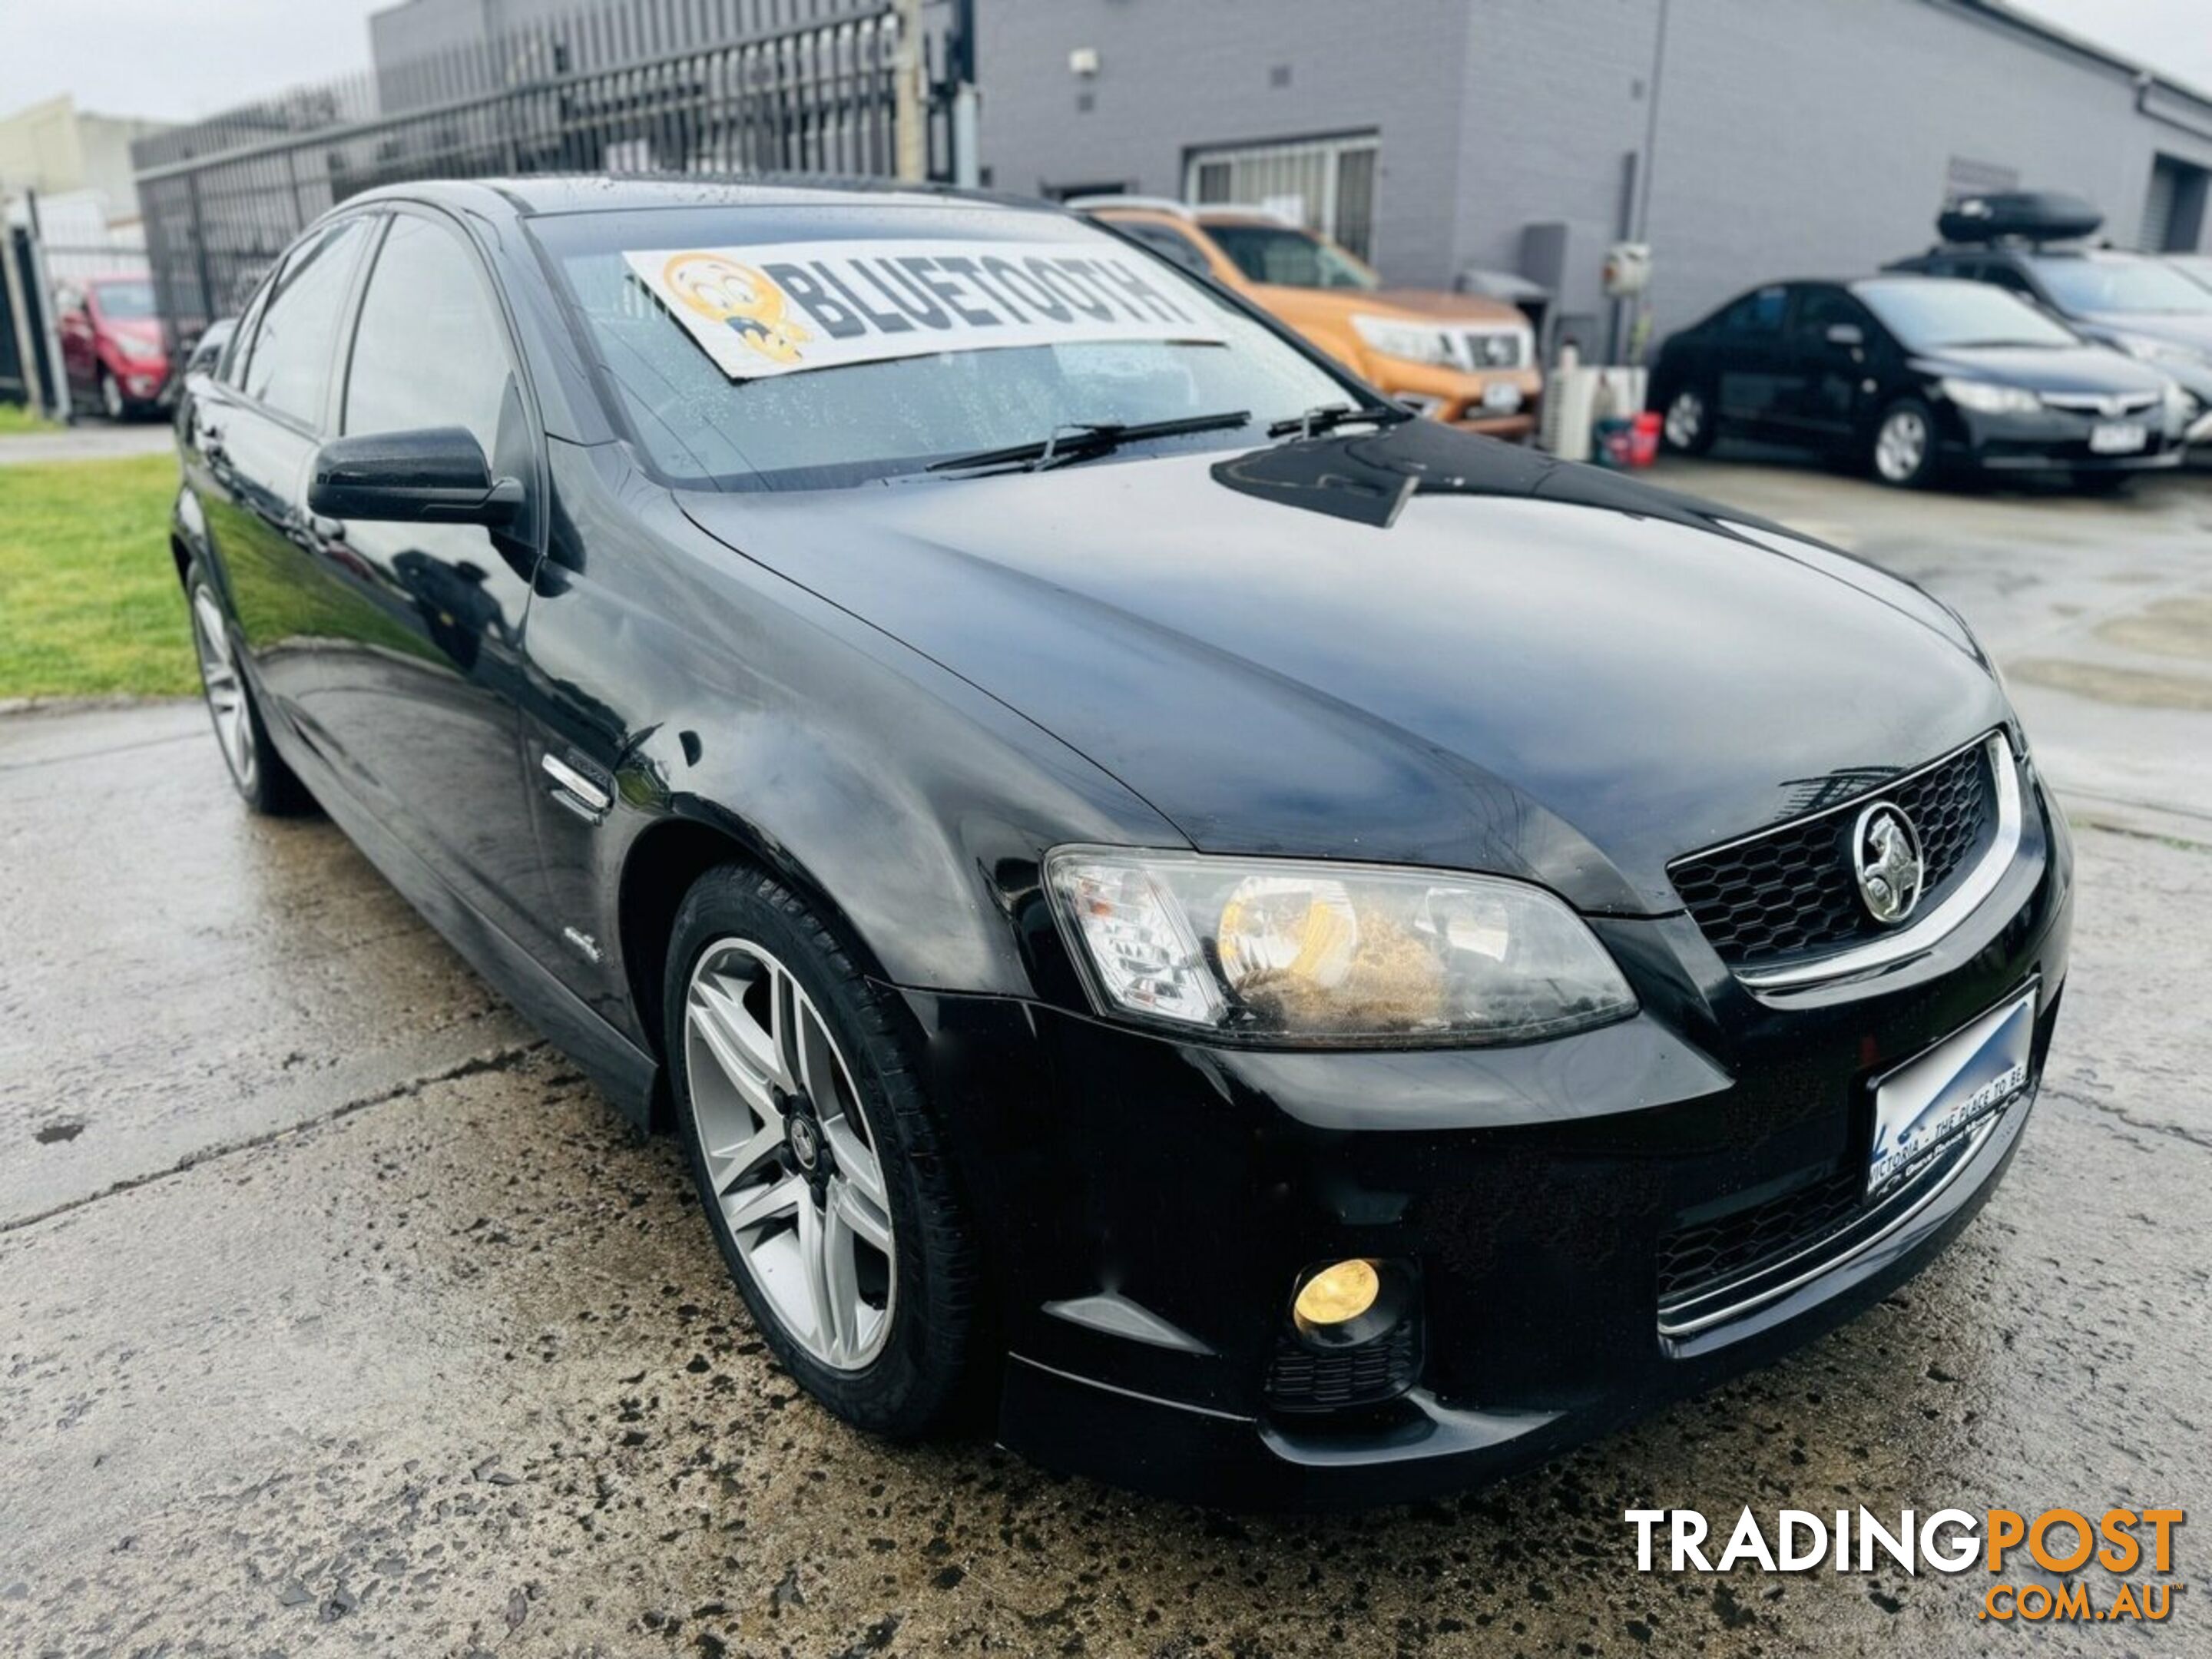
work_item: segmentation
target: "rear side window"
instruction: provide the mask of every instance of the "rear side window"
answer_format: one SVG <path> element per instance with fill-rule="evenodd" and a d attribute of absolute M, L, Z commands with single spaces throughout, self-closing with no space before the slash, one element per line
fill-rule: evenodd
<path fill-rule="evenodd" d="M 227 386 L 242 391 L 253 341 L 257 335 L 261 315 L 274 283 L 272 278 L 264 280 L 255 290 L 228 344 L 225 349 L 216 378 Z"/>
<path fill-rule="evenodd" d="M 320 424 L 333 350 L 353 270 L 367 238 L 369 220 L 356 217 L 334 225 L 295 252 L 286 263 L 264 304 L 241 386 L 246 395 L 311 426 Z"/>
<path fill-rule="evenodd" d="M 488 458 L 497 457 L 501 419 L 509 380 L 501 322 L 483 288 L 472 256 L 456 234 L 425 218 L 403 214 L 395 217 L 371 272 L 353 344 L 342 428 L 348 434 L 389 432 L 457 424 L 471 430 Z"/>

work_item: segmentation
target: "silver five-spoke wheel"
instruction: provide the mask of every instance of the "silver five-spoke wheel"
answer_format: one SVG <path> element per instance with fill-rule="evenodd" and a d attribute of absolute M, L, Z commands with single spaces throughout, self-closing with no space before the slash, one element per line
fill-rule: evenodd
<path fill-rule="evenodd" d="M 203 585 L 193 592 L 191 608 L 197 653 L 206 699 L 220 746 L 239 788 L 250 795 L 254 788 L 258 769 L 257 749 L 249 706 L 230 637 L 219 607 L 211 592 Z"/>
<path fill-rule="evenodd" d="M 731 937 L 712 944 L 700 955 L 688 985 L 684 1028 L 693 1123 L 716 1199 L 751 1279 L 791 1338 L 822 1364 L 840 1371 L 860 1371 L 878 1356 L 889 1337 L 896 1279 L 895 1237 L 881 1158 L 845 1058 L 812 1000 L 781 963 L 756 943 Z"/>
<path fill-rule="evenodd" d="M 1876 435 L 1874 455 L 1876 470 L 1885 481 L 1895 484 L 1911 483 L 1920 472 L 1926 457 L 1930 436 L 1926 416 L 1915 408 L 1895 409 L 1884 420 Z"/>

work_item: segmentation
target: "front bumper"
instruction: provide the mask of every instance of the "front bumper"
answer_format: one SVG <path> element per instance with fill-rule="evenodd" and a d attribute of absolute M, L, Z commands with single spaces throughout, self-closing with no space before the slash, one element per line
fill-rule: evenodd
<path fill-rule="evenodd" d="M 1541 372 L 1532 367 L 1474 372 L 1374 359 L 1367 364 L 1371 378 L 1386 392 L 1419 410 L 1425 416 L 1479 434 L 1510 439 L 1523 438 L 1535 432 L 1543 384 Z M 1508 400 L 1508 407 L 1493 399 Z"/>
<path fill-rule="evenodd" d="M 1687 916 L 1595 922 L 1643 1002 L 1633 1019 L 1552 1042 L 1488 1050 L 1285 1054 L 1182 1042 L 1036 1004 L 907 992 L 995 1275 L 993 1298 L 1008 1349 L 998 1431 L 1004 1443 L 1041 1463 L 1187 1499 L 1242 1507 L 1331 1507 L 1395 1502 L 1495 1478 L 1794 1347 L 1879 1298 L 1929 1261 L 1984 1202 L 2019 1140 L 2031 1099 L 2006 1107 L 1928 1202 L 1743 1314 L 1675 1336 L 1662 1328 L 1662 1248 L 1691 1221 L 1827 1186 L 1864 1164 L 1872 1124 L 1868 1081 L 2039 978 L 2035 1056 L 2039 1077 L 2065 972 L 2070 909 L 2069 855 L 2063 826 L 2038 787 L 2019 854 L 1986 902 L 1926 955 L 1865 981 L 1753 994 L 1730 976 Z M 1408 1264 L 1418 1285 L 1419 1328 L 1406 1389 L 1385 1403 L 1289 1410 L 1270 1391 L 1270 1367 L 1290 1339 L 1286 1305 L 1302 1270 L 1347 1255 Z"/>
<path fill-rule="evenodd" d="M 2159 471 L 2179 465 L 2184 456 L 2182 441 L 2166 435 L 2164 412 L 2156 409 L 2125 419 L 2147 429 L 2145 447 L 2125 454 L 2099 454 L 2090 447 L 2090 434 L 2100 421 L 2083 413 L 2048 410 L 2032 414 L 1985 415 L 1953 408 L 1950 429 L 1942 434 L 1941 452 L 1948 462 L 1993 471 L 2063 471 L 2086 472 Z"/>

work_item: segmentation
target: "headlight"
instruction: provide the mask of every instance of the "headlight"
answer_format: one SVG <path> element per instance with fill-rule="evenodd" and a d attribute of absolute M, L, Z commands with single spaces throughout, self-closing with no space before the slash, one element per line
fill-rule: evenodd
<path fill-rule="evenodd" d="M 159 362 L 167 356 L 166 348 L 161 343 L 136 336 L 118 336 L 117 340 L 121 355 L 135 362 Z"/>
<path fill-rule="evenodd" d="M 2042 406 L 2035 393 L 2021 388 L 1975 380 L 1946 377 L 1940 382 L 1946 396 L 1961 407 L 1983 413 L 2033 413 Z"/>
<path fill-rule="evenodd" d="M 1366 346 L 1379 355 L 1431 366 L 1456 367 L 1458 359 L 1449 337 L 1433 326 L 1370 314 L 1355 313 L 1350 318 L 1351 325 Z"/>
<path fill-rule="evenodd" d="M 1469 331 L 1465 337 L 1469 353 L 1477 369 L 1518 368 L 1534 362 L 1533 332 L 1525 329 L 1504 328 L 1482 331 Z"/>
<path fill-rule="evenodd" d="M 1058 849 L 1047 860 L 1047 882 L 1098 1009 L 1244 1038 L 1292 1044 L 1492 1044 L 1556 1036 L 1616 1019 L 1635 1010 L 1636 999 L 1612 959 L 1577 914 L 1553 895 L 1526 884 L 1494 877 L 1370 866 L 1079 848 Z"/>

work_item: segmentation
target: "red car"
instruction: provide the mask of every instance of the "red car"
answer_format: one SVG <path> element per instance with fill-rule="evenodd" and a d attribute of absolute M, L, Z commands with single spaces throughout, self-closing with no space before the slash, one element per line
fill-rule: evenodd
<path fill-rule="evenodd" d="M 171 388 L 171 360 L 150 280 L 143 276 L 111 274 L 62 287 L 57 295 L 57 325 L 65 370 L 74 396 L 87 398 L 112 420 L 155 410 Z"/>

